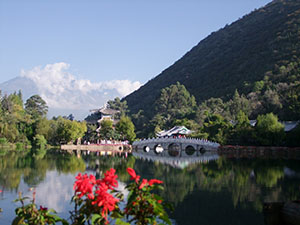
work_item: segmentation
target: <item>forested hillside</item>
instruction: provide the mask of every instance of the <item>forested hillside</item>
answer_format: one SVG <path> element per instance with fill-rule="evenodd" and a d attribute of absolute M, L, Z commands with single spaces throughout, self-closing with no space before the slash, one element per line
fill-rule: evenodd
<path fill-rule="evenodd" d="M 124 98 L 127 102 L 131 114 L 142 112 L 146 118 L 151 119 L 154 115 L 154 103 L 160 95 L 162 89 L 179 82 L 194 96 L 198 105 L 211 98 L 220 98 L 224 101 L 228 101 L 234 94 L 236 90 L 248 98 L 252 105 L 250 117 L 255 118 L 258 114 L 272 112 L 278 115 L 280 119 L 299 120 L 300 102 L 300 0 L 275 0 L 264 7 L 254 11 L 237 21 L 210 35 L 189 51 L 180 59 L 156 77 L 148 82 L 138 90 Z"/>

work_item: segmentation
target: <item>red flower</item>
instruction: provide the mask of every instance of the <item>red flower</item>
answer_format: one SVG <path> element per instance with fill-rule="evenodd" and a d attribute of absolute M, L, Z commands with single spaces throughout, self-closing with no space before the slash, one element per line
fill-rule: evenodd
<path fill-rule="evenodd" d="M 133 178 L 136 178 L 137 174 L 136 176 L 136 173 L 132 168 L 128 167 L 127 170 L 128 174 Z"/>
<path fill-rule="evenodd" d="M 148 183 L 147 179 L 143 179 L 139 187 L 139 189 L 141 189 Z"/>
<path fill-rule="evenodd" d="M 43 211 L 47 211 L 48 209 L 49 208 L 43 207 L 40 205 L 40 210 Z"/>
<path fill-rule="evenodd" d="M 109 187 L 107 188 L 113 190 L 113 187 L 118 187 L 118 181 L 116 180 L 118 177 L 119 176 L 115 175 L 116 170 L 112 168 L 110 170 L 106 171 L 106 173 L 104 175 L 103 182 Z"/>
<path fill-rule="evenodd" d="M 108 221 L 107 218 L 108 211 L 112 211 L 115 209 L 115 205 L 118 201 L 119 203 L 119 199 L 113 197 L 111 194 L 107 193 L 107 189 L 102 189 L 101 187 L 95 191 L 96 196 L 95 197 L 95 201 L 92 202 L 93 206 L 94 205 L 96 204 L 98 207 L 102 207 L 101 213 L 103 218 L 105 218 L 106 221 Z M 104 187 L 106 186 L 101 186 Z"/>
<path fill-rule="evenodd" d="M 152 186 L 154 184 L 160 184 L 164 182 L 156 179 L 152 179 L 148 182 L 149 186 Z"/>
<path fill-rule="evenodd" d="M 162 203 L 162 200 L 157 200 L 158 203 Z"/>
<path fill-rule="evenodd" d="M 131 180 L 135 180 L 136 184 L 137 183 L 139 182 L 140 176 L 135 174 L 137 173 L 131 168 L 127 168 L 127 171 L 130 176 L 131 176 Z"/>
<path fill-rule="evenodd" d="M 95 198 L 94 197 L 93 192 L 93 188 L 96 183 L 96 181 L 95 176 L 91 175 L 89 176 L 86 174 L 85 174 L 82 176 L 80 172 L 76 177 L 77 181 L 75 181 L 73 188 L 75 191 L 75 193 L 81 193 L 76 195 L 80 198 L 85 195 L 88 194 L 88 198 L 91 199 Z"/>

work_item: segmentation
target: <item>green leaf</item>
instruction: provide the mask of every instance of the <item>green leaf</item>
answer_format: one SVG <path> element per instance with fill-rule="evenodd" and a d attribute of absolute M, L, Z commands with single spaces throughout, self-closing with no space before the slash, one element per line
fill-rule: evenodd
<path fill-rule="evenodd" d="M 113 210 L 113 213 L 111 215 L 112 218 L 122 218 L 123 216 L 123 215 L 115 210 L 114 212 Z"/>
<path fill-rule="evenodd" d="M 125 222 L 120 219 L 117 219 L 115 223 L 117 225 L 130 225 L 130 223 Z"/>
<path fill-rule="evenodd" d="M 99 214 L 93 214 L 92 219 L 91 220 L 92 224 L 96 224 L 94 223 L 99 219 L 103 217 Z"/>
<path fill-rule="evenodd" d="M 17 217 L 13 220 L 12 225 L 19 225 L 23 223 L 24 222 L 24 218 L 20 217 Z"/>

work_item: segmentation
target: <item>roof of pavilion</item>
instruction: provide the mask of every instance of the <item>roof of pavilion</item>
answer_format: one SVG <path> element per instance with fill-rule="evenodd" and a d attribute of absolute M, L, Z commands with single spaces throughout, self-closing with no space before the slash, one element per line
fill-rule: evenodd
<path fill-rule="evenodd" d="M 192 131 L 188 129 L 184 126 L 176 126 L 171 129 L 166 131 L 165 130 L 161 131 L 156 134 L 158 137 L 162 137 L 176 135 L 187 135 L 191 133 L 192 133 Z"/>

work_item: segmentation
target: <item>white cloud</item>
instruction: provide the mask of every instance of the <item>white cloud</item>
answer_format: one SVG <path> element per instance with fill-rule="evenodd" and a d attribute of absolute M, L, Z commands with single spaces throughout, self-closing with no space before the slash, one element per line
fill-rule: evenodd
<path fill-rule="evenodd" d="M 60 63 L 49 64 L 44 67 L 40 66 L 35 67 L 29 71 L 21 70 L 21 76 L 30 79 L 37 85 L 39 93 L 38 94 L 46 101 L 49 108 L 62 109 L 71 109 L 76 110 L 85 108 L 88 109 L 99 107 L 104 104 L 108 100 L 117 97 L 124 97 L 141 86 L 141 83 L 137 81 L 133 82 L 128 80 L 114 80 L 103 82 L 94 83 L 89 80 L 83 79 L 77 79 L 75 76 L 68 72 L 70 65 L 61 61 Z"/>
<path fill-rule="evenodd" d="M 71 208 L 69 203 L 72 196 L 74 192 L 71 184 L 74 182 L 74 175 L 70 174 L 59 175 L 58 176 L 56 171 L 48 171 L 45 179 L 43 183 L 42 183 L 36 187 L 37 199 L 38 204 L 54 209 L 59 213 L 64 212 L 66 212 Z"/>

